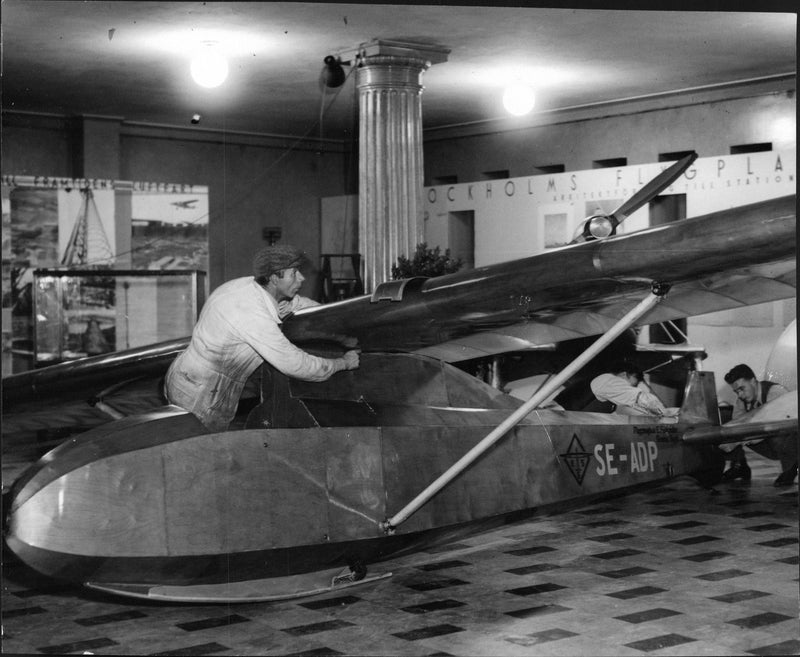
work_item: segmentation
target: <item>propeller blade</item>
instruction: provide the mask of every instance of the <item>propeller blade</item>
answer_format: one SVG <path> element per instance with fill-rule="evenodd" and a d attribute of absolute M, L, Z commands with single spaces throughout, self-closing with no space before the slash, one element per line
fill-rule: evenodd
<path fill-rule="evenodd" d="M 637 193 L 632 196 L 609 215 L 615 226 L 622 222 L 625 218 L 653 199 L 679 177 L 691 164 L 697 157 L 697 153 L 693 152 L 685 156 L 663 171 L 640 189 Z"/>
<path fill-rule="evenodd" d="M 619 224 L 641 207 L 653 199 L 679 177 L 691 164 L 697 157 L 697 153 L 691 152 L 663 171 L 646 184 L 636 193 L 608 215 L 597 215 L 587 218 L 578 228 L 571 244 L 597 239 L 603 239 L 608 236 L 614 235 Z M 598 226 L 594 228 L 592 226 L 593 222 L 598 222 Z M 598 227 L 603 230 L 597 232 Z"/>

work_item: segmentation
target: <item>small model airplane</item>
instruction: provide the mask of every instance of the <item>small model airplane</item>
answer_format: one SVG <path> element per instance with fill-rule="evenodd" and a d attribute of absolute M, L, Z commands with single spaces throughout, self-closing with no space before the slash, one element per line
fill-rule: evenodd
<path fill-rule="evenodd" d="M 170 203 L 180 209 L 194 209 L 195 205 L 199 199 L 191 199 L 189 200 L 181 201 L 177 201 Z"/>
<path fill-rule="evenodd" d="M 306 349 L 329 354 L 357 345 L 362 349 L 361 367 L 316 384 L 292 380 L 265 366 L 260 401 L 223 433 L 207 433 L 194 416 L 172 405 L 105 423 L 66 441 L 42 457 L 13 484 L 7 508 L 6 544 L 21 560 L 42 573 L 120 595 L 153 599 L 210 602 L 271 600 L 323 592 L 384 576 L 367 574 L 367 567 L 383 558 L 539 512 L 573 507 L 616 493 L 690 474 L 708 487 L 718 480 L 725 463 L 717 444 L 747 437 L 797 434 L 796 392 L 746 420 L 747 430 L 721 428 L 713 373 L 689 370 L 677 417 L 667 419 L 542 408 L 557 389 L 630 327 L 795 296 L 796 244 L 794 195 L 618 236 L 614 218 L 596 236 L 590 227 L 573 244 L 527 258 L 429 279 L 418 278 L 382 283 L 372 294 L 301 311 L 284 321 L 285 335 Z M 5 410 L 74 391 L 78 380 L 113 387 L 115 381 L 159 374 L 186 342 L 176 341 L 146 350 L 89 358 L 7 378 L 3 390 Z M 524 402 L 503 393 L 450 363 L 591 336 L 601 336 Z M 619 216 L 633 211 L 629 202 Z"/>

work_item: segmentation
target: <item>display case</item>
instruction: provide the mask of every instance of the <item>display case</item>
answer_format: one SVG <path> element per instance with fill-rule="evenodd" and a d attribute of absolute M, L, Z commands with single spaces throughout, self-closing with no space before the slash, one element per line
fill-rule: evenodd
<path fill-rule="evenodd" d="M 197 270 L 83 270 L 39 269 L 34 272 L 33 293 L 33 346 L 34 366 L 38 367 L 83 357 L 148 345 L 190 335 L 206 296 L 205 272 Z"/>

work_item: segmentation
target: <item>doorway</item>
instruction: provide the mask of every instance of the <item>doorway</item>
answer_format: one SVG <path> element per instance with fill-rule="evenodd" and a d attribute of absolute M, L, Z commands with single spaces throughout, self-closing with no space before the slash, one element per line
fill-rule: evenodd
<path fill-rule="evenodd" d="M 475 264 L 475 248 L 474 211 L 456 211 L 448 213 L 448 242 L 451 258 L 462 260 L 462 269 L 473 269 Z"/>

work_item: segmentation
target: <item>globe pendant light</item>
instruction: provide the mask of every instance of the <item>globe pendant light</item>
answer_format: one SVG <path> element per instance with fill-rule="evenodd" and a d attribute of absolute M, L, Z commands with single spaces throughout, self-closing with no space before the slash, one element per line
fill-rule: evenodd
<path fill-rule="evenodd" d="M 198 85 L 207 88 L 212 88 L 220 86 L 226 79 L 228 74 L 228 64 L 226 59 L 218 51 L 213 44 L 207 44 L 199 50 L 198 50 L 191 62 L 190 69 L 192 77 Z"/>
<path fill-rule="evenodd" d="M 535 104 L 535 95 L 533 90 L 529 85 L 521 84 L 515 84 L 506 88 L 503 97 L 503 104 L 507 111 L 513 115 L 518 116 L 522 116 L 529 113 L 533 108 Z"/>

